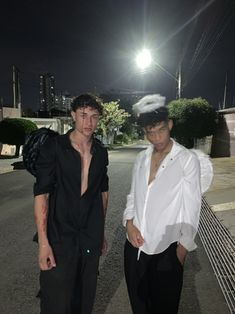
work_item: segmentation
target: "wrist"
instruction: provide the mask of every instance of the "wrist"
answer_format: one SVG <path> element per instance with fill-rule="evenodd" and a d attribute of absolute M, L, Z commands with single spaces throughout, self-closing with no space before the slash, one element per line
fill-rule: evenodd
<path fill-rule="evenodd" d="M 49 244 L 48 240 L 46 239 L 39 239 L 38 243 L 40 247 L 47 247 Z"/>
<path fill-rule="evenodd" d="M 129 219 L 131 220 L 127 220 L 126 223 L 126 229 L 133 227 L 133 219 Z"/>

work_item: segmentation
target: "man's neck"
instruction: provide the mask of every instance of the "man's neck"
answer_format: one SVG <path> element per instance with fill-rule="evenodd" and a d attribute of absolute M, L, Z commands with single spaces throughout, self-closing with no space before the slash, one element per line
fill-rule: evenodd
<path fill-rule="evenodd" d="M 82 146 L 86 146 L 91 144 L 92 140 L 92 136 L 86 137 L 88 136 L 86 136 L 78 130 L 76 129 L 74 129 L 71 134 L 71 140 L 76 143 Z"/>
<path fill-rule="evenodd" d="M 165 148 L 159 151 L 160 150 L 157 150 L 154 146 L 154 153 L 155 153 L 161 156 L 164 155 L 168 154 L 170 152 L 173 145 L 173 141 L 170 139 L 168 143 Z"/>

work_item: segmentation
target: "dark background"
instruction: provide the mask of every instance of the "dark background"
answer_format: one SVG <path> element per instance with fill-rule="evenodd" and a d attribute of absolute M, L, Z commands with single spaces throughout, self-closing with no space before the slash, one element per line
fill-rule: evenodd
<path fill-rule="evenodd" d="M 89 91 L 103 93 L 113 89 L 130 92 L 145 90 L 151 92 L 156 92 L 166 96 L 168 101 L 175 98 L 176 82 L 155 64 L 150 71 L 144 74 L 137 69 L 134 61 L 137 51 L 145 46 L 151 49 L 155 61 L 175 76 L 180 62 L 182 61 L 183 97 L 194 97 L 201 96 L 205 98 L 216 108 L 222 103 L 226 72 L 228 71 L 228 91 L 227 106 L 235 106 L 235 95 L 234 91 L 235 79 L 234 71 L 235 67 L 235 45 L 234 41 L 235 23 L 235 0 L 92 0 L 58 0 L 23 0 L 19 1 L 13 0 L 0 4 L 0 95 L 2 104 L 12 104 L 11 72 L 13 63 L 19 68 L 20 72 L 22 95 L 22 107 L 38 109 L 39 81 L 38 77 L 40 73 L 49 72 L 55 75 L 56 87 L 57 92 L 67 92 L 73 95 Z"/>

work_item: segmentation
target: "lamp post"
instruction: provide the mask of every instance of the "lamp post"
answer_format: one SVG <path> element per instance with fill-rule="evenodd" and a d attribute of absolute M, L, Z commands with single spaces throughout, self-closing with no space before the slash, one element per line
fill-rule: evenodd
<path fill-rule="evenodd" d="M 152 63 L 152 58 L 150 50 L 149 50 L 145 48 L 140 52 L 137 55 L 135 60 L 138 68 L 140 68 L 142 72 L 143 71 L 150 67 Z M 178 70 L 177 77 L 171 73 L 166 69 L 160 65 L 160 64 L 155 61 L 154 60 L 154 64 L 167 74 L 169 76 L 176 81 L 177 85 L 177 90 L 176 97 L 177 99 L 181 98 L 182 92 L 182 87 L 181 68 L 181 63 L 179 66 Z"/>

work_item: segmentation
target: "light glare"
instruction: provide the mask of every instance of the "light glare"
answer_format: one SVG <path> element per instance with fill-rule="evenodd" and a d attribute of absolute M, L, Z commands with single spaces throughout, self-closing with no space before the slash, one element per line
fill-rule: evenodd
<path fill-rule="evenodd" d="M 150 66 L 150 65 L 152 61 L 151 54 L 149 50 L 148 49 L 144 49 L 137 55 L 136 59 L 136 63 L 139 68 L 143 70 Z"/>

